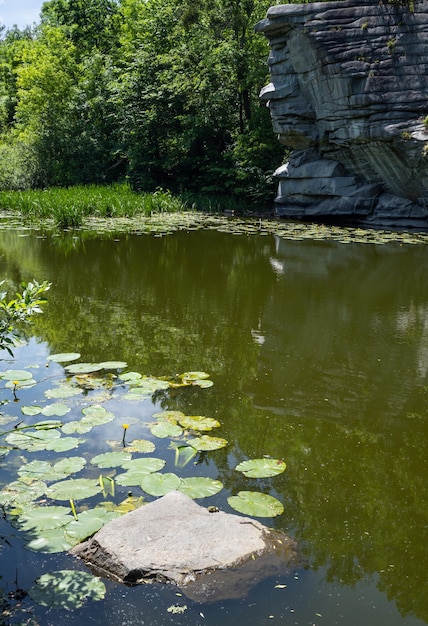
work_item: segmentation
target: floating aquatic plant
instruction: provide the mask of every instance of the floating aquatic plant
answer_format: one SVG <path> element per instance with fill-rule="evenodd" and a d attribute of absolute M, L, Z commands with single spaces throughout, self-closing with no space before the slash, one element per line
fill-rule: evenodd
<path fill-rule="evenodd" d="M 264 458 L 260 459 L 256 459 L 244 461 L 238 464 L 235 469 L 241 472 L 246 476 L 250 478 L 262 478 L 275 476 L 285 471 L 286 465 L 284 461 L 270 458 Z"/>
<path fill-rule="evenodd" d="M 88 600 L 95 601 L 103 599 L 106 592 L 106 588 L 103 582 L 98 578 L 86 572 L 77 570 L 61 570 L 44 574 L 37 579 L 34 586 L 30 589 L 29 594 L 32 599 L 38 604 L 58 609 L 73 610 L 82 606 Z"/>
<path fill-rule="evenodd" d="M 237 495 L 228 497 L 228 502 L 231 507 L 241 513 L 256 517 L 274 517 L 280 515 L 284 510 L 282 503 L 277 499 L 270 495 L 259 492 L 249 491 L 240 491 Z"/>

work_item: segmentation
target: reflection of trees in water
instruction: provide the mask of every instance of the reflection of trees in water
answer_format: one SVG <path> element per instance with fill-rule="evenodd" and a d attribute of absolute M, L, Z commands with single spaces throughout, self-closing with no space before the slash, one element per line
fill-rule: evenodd
<path fill-rule="evenodd" d="M 223 425 L 218 434 L 231 442 L 228 448 L 205 454 L 202 463 L 214 462 L 227 489 L 235 493 L 243 489 L 271 490 L 285 505 L 285 514 L 271 523 L 295 534 L 304 547 L 313 567 L 326 567 L 328 578 L 349 585 L 376 574 L 379 588 L 395 601 L 403 615 L 412 613 L 428 622 L 428 601 L 423 593 L 426 582 L 427 429 L 426 384 L 428 263 L 425 248 L 393 245 L 383 246 L 279 241 L 276 250 L 271 238 L 236 237 L 219 233 L 182 233 L 165 238 L 125 237 L 117 242 L 87 240 L 83 248 L 70 247 L 65 255 L 47 240 L 13 238 L 8 232 L 4 246 L 6 266 L 14 263 L 32 276 L 53 281 L 46 313 L 37 323 L 40 336 L 49 341 L 52 351 L 80 350 L 84 360 L 123 359 L 143 374 L 167 375 L 193 369 L 208 370 L 216 384 L 211 389 L 187 388 L 170 391 L 159 399 L 163 407 L 217 418 Z M 232 469 L 239 461 L 264 455 L 285 459 L 288 470 L 273 479 L 250 481 Z"/>
<path fill-rule="evenodd" d="M 265 338 L 261 350 L 254 404 L 270 412 L 270 439 L 284 442 L 284 457 L 288 464 L 287 492 L 298 512 L 296 534 L 304 544 L 314 567 L 326 565 L 329 579 L 351 584 L 377 572 L 380 588 L 395 601 L 403 614 L 412 613 L 428 621 L 428 598 L 420 592 L 425 586 L 428 559 L 425 545 L 428 537 L 426 512 L 428 463 L 427 452 L 426 364 L 428 340 L 428 263 L 425 249 L 330 244 L 324 245 L 281 242 L 273 263 L 278 280 L 277 287 L 272 293 L 259 330 Z"/>

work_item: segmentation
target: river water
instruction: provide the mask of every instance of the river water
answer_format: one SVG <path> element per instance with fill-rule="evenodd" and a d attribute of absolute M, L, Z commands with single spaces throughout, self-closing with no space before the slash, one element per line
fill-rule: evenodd
<path fill-rule="evenodd" d="M 426 246 L 392 242 L 382 245 L 333 241 L 295 241 L 271 234 L 245 236 L 211 230 L 177 232 L 164 237 L 149 235 L 85 236 L 79 233 L 44 238 L 30 231 L 0 231 L 1 274 L 15 283 L 33 278 L 52 282 L 44 315 L 36 319 L 30 344 L 16 351 L 18 366 L 45 362 L 48 353 L 80 351 L 83 361 L 125 360 L 131 370 L 154 376 L 169 376 L 195 370 L 208 372 L 215 385 L 208 389 L 177 390 L 152 401 L 153 412 L 160 408 L 213 417 L 223 424 L 217 434 L 230 442 L 227 447 L 204 456 L 201 472 L 223 482 L 224 490 L 208 501 L 231 513 L 226 496 L 253 487 L 275 496 L 284 504 L 284 514 L 260 521 L 288 533 L 298 541 L 306 565 L 265 580 L 243 597 L 210 604 L 193 602 L 171 586 L 152 585 L 129 588 L 108 581 L 105 599 L 68 612 L 39 606 L 26 597 L 21 606 L 31 624 L 151 625 L 277 625 L 416 626 L 428 623 L 428 377 L 428 258 Z M 6 594 L 18 587 L 28 589 L 42 572 L 83 566 L 66 554 L 36 554 L 23 548 L 18 534 L 4 519 L 1 527 L 0 584 Z M 285 460 L 287 467 L 283 475 L 251 482 L 233 469 L 238 461 L 266 456 Z M 187 606 L 180 614 L 167 610 L 174 606 Z"/>

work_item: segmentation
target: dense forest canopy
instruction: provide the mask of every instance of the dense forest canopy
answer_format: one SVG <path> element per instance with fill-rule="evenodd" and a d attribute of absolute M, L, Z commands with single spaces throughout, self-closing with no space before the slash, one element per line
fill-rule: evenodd
<path fill-rule="evenodd" d="M 226 192 L 257 201 L 273 196 L 269 173 L 282 161 L 283 150 L 276 140 L 268 112 L 258 99 L 260 88 L 268 82 L 267 43 L 263 37 L 254 33 L 254 24 L 265 16 L 270 0 L 54 0 L 43 3 L 40 24 L 24 29 L 2 29 L 0 43 L 0 190 L 93 183 L 107 183 L 127 178 L 135 189 L 152 190 L 158 187 L 209 193 Z"/>

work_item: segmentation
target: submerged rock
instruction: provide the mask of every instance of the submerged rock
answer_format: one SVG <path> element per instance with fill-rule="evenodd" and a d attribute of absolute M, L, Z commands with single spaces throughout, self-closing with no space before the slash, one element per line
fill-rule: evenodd
<path fill-rule="evenodd" d="M 293 149 L 288 164 L 275 171 L 280 183 L 276 200 L 278 215 L 300 218 L 322 216 L 340 217 L 370 223 L 428 226 L 428 131 L 424 123 L 428 110 L 428 45 L 426 39 L 428 24 L 428 0 L 393 2 L 385 0 L 338 0 L 340 1 L 277 5 L 269 9 L 266 19 L 256 25 L 256 30 L 265 34 L 270 43 L 269 69 L 272 82 L 262 90 L 261 97 L 270 109 L 274 129 L 283 144 Z"/>
<path fill-rule="evenodd" d="M 265 577 L 286 572 L 288 568 L 300 563 L 294 542 L 284 534 L 269 528 L 253 519 L 223 512 L 210 512 L 180 492 L 171 492 L 161 498 L 108 523 L 90 539 L 72 549 L 71 553 L 81 558 L 96 574 L 112 578 L 123 583 L 134 584 L 149 582 L 177 583 L 187 596 L 199 601 L 208 601 L 245 596 L 251 587 Z"/>

